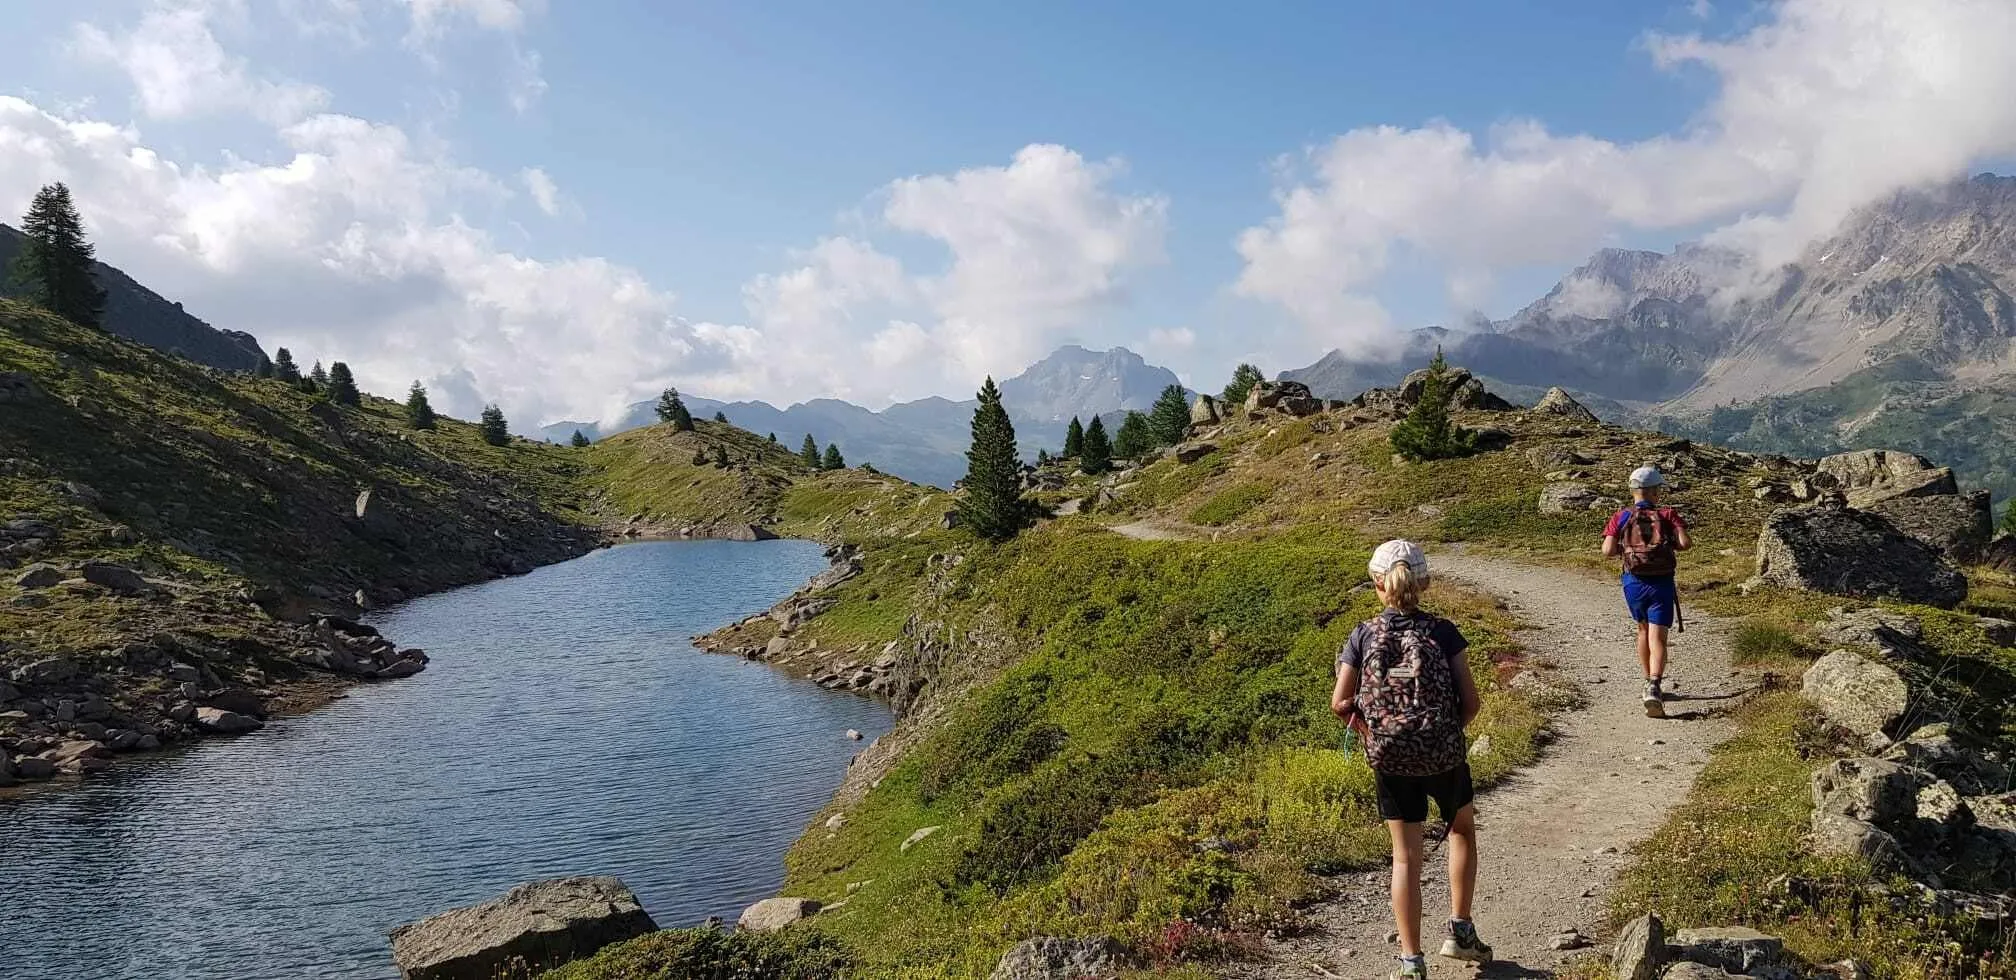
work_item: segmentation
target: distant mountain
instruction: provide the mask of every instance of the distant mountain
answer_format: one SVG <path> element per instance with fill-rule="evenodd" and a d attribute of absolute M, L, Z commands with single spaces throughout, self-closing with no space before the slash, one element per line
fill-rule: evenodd
<path fill-rule="evenodd" d="M 215 328 L 184 311 L 179 303 L 167 300 L 113 267 L 100 262 L 96 266 L 97 283 L 107 291 L 104 324 L 110 333 L 207 365 L 228 370 L 248 371 L 256 369 L 266 356 L 252 334 Z M 7 275 L 26 237 L 10 226 L 0 224 L 0 296 L 12 295 Z"/>
<path fill-rule="evenodd" d="M 964 476 L 974 402 L 932 397 L 893 405 L 879 412 L 836 399 L 817 399 L 781 409 L 760 400 L 728 403 L 689 395 L 683 399 L 694 416 L 710 417 L 719 410 L 736 426 L 761 434 L 775 433 L 782 444 L 795 449 L 809 433 L 822 447 L 830 442 L 838 446 L 851 465 L 867 461 L 881 470 L 921 483 L 947 487 Z M 1065 345 L 999 386 L 1027 458 L 1033 458 L 1039 448 L 1060 449 L 1070 417 L 1117 416 L 1128 410 L 1147 410 L 1166 386 L 1181 383 L 1173 373 L 1122 347 L 1103 352 Z M 541 439 L 566 442 L 577 429 L 592 439 L 657 422 L 654 400 L 635 404 L 609 426 L 561 421 L 539 429 Z"/>

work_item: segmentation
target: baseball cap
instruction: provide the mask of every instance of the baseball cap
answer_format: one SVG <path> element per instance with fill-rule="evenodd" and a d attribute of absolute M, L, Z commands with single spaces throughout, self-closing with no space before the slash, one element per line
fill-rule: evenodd
<path fill-rule="evenodd" d="M 1637 489 L 1663 486 L 1665 482 L 1661 473 L 1655 466 L 1644 466 L 1633 471 L 1629 478 L 1629 489 Z"/>
<path fill-rule="evenodd" d="M 1375 550 L 1368 566 L 1370 573 L 1375 576 L 1383 576 L 1396 564 L 1407 564 L 1416 573 L 1424 577 L 1428 574 L 1428 565 L 1424 553 L 1412 542 L 1401 539 L 1386 541 Z"/>

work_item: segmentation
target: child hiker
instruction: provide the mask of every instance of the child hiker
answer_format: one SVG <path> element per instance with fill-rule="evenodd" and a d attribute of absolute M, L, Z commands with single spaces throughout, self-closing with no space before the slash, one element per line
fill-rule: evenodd
<path fill-rule="evenodd" d="M 1418 608 L 1430 580 L 1426 557 L 1410 541 L 1392 540 L 1378 547 L 1370 561 L 1369 575 L 1386 610 L 1355 629 L 1339 656 L 1331 708 L 1362 737 L 1375 779 L 1379 812 L 1390 832 L 1393 855 L 1391 901 L 1402 954 L 1392 980 L 1423 980 L 1427 975 L 1421 942 L 1421 880 L 1424 826 L 1431 797 L 1448 826 L 1451 915 L 1440 955 L 1473 962 L 1489 962 L 1492 949 L 1480 940 L 1470 917 L 1478 861 L 1472 785 L 1464 729 L 1479 711 L 1479 696 L 1464 655 L 1468 643 L 1452 623 Z"/>
<path fill-rule="evenodd" d="M 1668 657 L 1668 631 L 1675 623 L 1679 607 L 1676 583 L 1677 553 L 1693 546 L 1684 519 L 1673 508 L 1659 506 L 1665 481 L 1659 469 L 1648 465 L 1633 472 L 1628 481 L 1635 502 L 1612 517 L 1604 532 L 1602 554 L 1623 559 L 1621 580 L 1626 604 L 1637 625 L 1637 652 L 1648 684 L 1642 701 L 1647 717 L 1664 718 L 1663 677 Z"/>

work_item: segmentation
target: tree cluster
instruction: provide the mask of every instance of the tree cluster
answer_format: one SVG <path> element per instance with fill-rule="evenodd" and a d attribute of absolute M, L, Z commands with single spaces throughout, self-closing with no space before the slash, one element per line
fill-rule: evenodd
<path fill-rule="evenodd" d="M 689 432 L 694 430 L 694 422 L 680 395 L 675 388 L 667 388 L 662 393 L 656 407 L 656 413 L 661 422 L 670 423 L 676 432 Z"/>
<path fill-rule="evenodd" d="M 1415 462 L 1468 456 L 1475 452 L 1476 434 L 1455 424 L 1450 418 L 1449 407 L 1453 394 L 1447 381 L 1447 364 L 1440 347 L 1428 367 L 1428 374 L 1420 397 L 1407 416 L 1390 430 L 1389 441 L 1393 450 L 1404 458 Z"/>

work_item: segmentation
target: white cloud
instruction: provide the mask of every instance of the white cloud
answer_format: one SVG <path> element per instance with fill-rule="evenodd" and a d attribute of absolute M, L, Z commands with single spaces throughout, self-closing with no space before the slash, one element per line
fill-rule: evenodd
<path fill-rule="evenodd" d="M 397 0 L 409 8 L 413 37 L 419 41 L 439 36 L 448 21 L 459 18 L 467 19 L 481 28 L 502 33 L 517 33 L 525 29 L 528 17 L 543 10 L 543 0 Z"/>
<path fill-rule="evenodd" d="M 1652 36 L 1646 44 L 1657 65 L 1704 67 L 1719 79 L 1719 94 L 1685 130 L 1630 143 L 1552 133 L 1535 120 L 1507 123 L 1480 139 L 1445 123 L 1353 130 L 1296 160 L 1308 171 L 1281 187 L 1276 217 L 1239 235 L 1236 246 L 1246 263 L 1235 287 L 1240 294 L 1280 304 L 1325 342 L 1354 349 L 1384 340 L 1388 315 L 1372 296 L 1397 246 L 1415 250 L 1442 264 L 1453 294 L 1470 297 L 1499 270 L 1571 261 L 1626 231 L 1688 229 L 1709 222 L 1726 223 L 1716 238 L 1773 264 L 1835 227 L 1852 209 L 1897 189 L 1957 177 L 1977 162 L 2016 152 L 2016 63 L 2001 51 L 2016 33 L 2016 6 L 1997 0 L 1916 0 L 1909 4 L 1834 0 L 1784 0 L 1747 31 L 1726 39 Z"/>
<path fill-rule="evenodd" d="M 1165 357 L 1186 353 L 1196 345 L 1197 336 L 1192 329 L 1185 327 L 1176 328 L 1156 328 L 1149 331 L 1146 342 L 1147 353 Z"/>
<path fill-rule="evenodd" d="M 1689 7 L 1689 14 L 1698 19 L 1706 19 L 1712 17 L 1715 9 L 1711 0 L 1691 0 Z"/>
<path fill-rule="evenodd" d="M 558 187 L 549 175 L 541 168 L 528 168 L 521 171 L 520 178 L 537 207 L 549 217 L 560 215 L 562 208 L 562 200 Z"/>
<path fill-rule="evenodd" d="M 286 123 L 303 117 L 327 104 L 329 93 L 312 85 L 253 78 L 244 59 L 227 54 L 212 30 L 213 16 L 242 17 L 242 11 L 232 4 L 189 0 L 155 0 L 131 30 L 111 32 L 90 23 L 77 26 L 74 49 L 87 60 L 119 68 L 129 77 L 145 114 L 154 119 L 172 119 L 244 111 L 270 123 Z"/>

